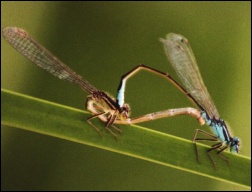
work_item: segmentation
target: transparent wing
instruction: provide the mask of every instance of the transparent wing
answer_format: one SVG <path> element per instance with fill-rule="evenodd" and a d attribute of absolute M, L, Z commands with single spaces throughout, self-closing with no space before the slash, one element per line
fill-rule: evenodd
<path fill-rule="evenodd" d="M 171 33 L 166 36 L 166 39 L 159 39 L 164 45 L 165 51 L 167 56 L 176 72 L 186 89 L 204 109 L 206 111 L 210 118 L 219 118 L 218 112 L 209 94 L 200 74 L 195 57 L 187 39 L 181 35 Z"/>
<path fill-rule="evenodd" d="M 34 40 L 27 32 L 22 29 L 14 27 L 7 27 L 3 29 L 3 36 L 8 42 L 11 45 L 24 56 L 26 57 L 33 62 L 38 66 L 44 69 L 50 73 L 51 74 L 59 78 L 60 79 L 66 80 L 77 85 L 85 91 L 89 93 L 92 93 L 98 90 L 87 81 L 85 80 L 75 72 L 68 67 L 62 62 L 58 59 L 45 48 Z"/>

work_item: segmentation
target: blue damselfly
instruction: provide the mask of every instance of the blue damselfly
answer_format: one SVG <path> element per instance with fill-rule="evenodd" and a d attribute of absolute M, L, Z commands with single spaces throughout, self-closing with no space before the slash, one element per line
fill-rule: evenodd
<path fill-rule="evenodd" d="M 124 94 L 127 80 L 136 73 L 141 70 L 146 70 L 159 75 L 165 78 L 174 85 L 188 97 L 199 109 L 189 108 L 169 109 L 174 112 L 168 116 L 165 111 L 156 113 L 153 114 L 152 119 L 156 119 L 160 117 L 168 117 L 178 115 L 190 115 L 196 118 L 201 125 L 205 124 L 211 127 L 213 134 L 212 134 L 200 129 L 196 129 L 193 139 L 196 147 L 197 159 L 199 158 L 196 141 L 203 140 L 217 142 L 207 152 L 216 168 L 216 164 L 210 153 L 212 150 L 218 149 L 217 155 L 219 155 L 228 162 L 227 158 L 219 154 L 226 149 L 230 147 L 230 152 L 235 153 L 239 153 L 239 139 L 236 137 L 232 137 L 226 124 L 223 119 L 221 119 L 202 79 L 195 57 L 187 39 L 181 35 L 171 33 L 166 36 L 166 39 L 160 38 L 160 40 L 164 46 L 165 52 L 169 60 L 185 88 L 184 88 L 174 79 L 168 74 L 147 66 L 145 65 L 139 65 L 124 75 L 122 77 L 118 90 L 117 99 L 119 104 L 123 105 L 124 101 Z M 207 136 L 210 138 L 201 138 L 197 137 L 198 132 Z M 139 122 L 142 118 L 138 119 Z"/>

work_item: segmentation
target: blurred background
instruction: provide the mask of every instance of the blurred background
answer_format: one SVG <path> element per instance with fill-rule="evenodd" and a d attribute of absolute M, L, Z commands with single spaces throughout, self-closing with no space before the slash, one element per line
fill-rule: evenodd
<path fill-rule="evenodd" d="M 84 77 L 97 88 L 108 92 L 115 96 L 120 77 L 137 65 L 142 63 L 170 74 L 178 80 L 177 76 L 165 56 L 162 44 L 157 40 L 171 32 L 182 34 L 189 40 L 198 63 L 202 76 L 210 94 L 216 105 L 221 116 L 231 127 L 233 135 L 240 137 L 242 150 L 240 155 L 251 157 L 251 2 L 1 2 L 1 29 L 7 26 L 15 26 L 25 29 L 38 41 L 70 67 Z M 244 188 L 149 162 L 84 145 L 14 128 L 1 126 L 1 190 L 8 190 L 244 190 Z M 84 109 L 85 101 L 87 95 L 75 86 L 54 77 L 37 67 L 17 52 L 1 37 L 1 87 L 7 89 L 43 99 L 77 108 Z M 131 105 L 132 117 L 171 108 L 194 106 L 186 97 L 164 79 L 147 72 L 140 72 L 127 83 L 126 102 Z M 139 124 L 143 126 L 191 140 L 195 129 L 200 127 L 195 119 L 186 116 L 160 120 Z M 202 129 L 209 130 L 205 125 Z M 126 129 L 123 134 L 128 134 Z"/>

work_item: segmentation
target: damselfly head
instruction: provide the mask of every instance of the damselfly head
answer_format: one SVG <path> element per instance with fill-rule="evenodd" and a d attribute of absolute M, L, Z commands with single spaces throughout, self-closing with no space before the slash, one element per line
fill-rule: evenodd
<path fill-rule="evenodd" d="M 239 149 L 240 141 L 238 137 L 233 137 L 231 142 L 230 145 L 230 152 L 233 153 L 238 153 L 239 151 Z"/>
<path fill-rule="evenodd" d="M 161 39 L 160 40 L 161 42 L 170 46 L 174 46 L 178 45 L 183 46 L 183 44 L 188 45 L 189 43 L 187 39 L 188 38 L 186 38 L 182 35 L 173 33 L 169 33 L 168 35 L 167 33 L 166 39 L 159 38 Z"/>
<path fill-rule="evenodd" d="M 130 115 L 130 106 L 128 104 L 124 103 L 122 107 L 120 109 L 121 117 L 125 119 L 127 119 Z"/>

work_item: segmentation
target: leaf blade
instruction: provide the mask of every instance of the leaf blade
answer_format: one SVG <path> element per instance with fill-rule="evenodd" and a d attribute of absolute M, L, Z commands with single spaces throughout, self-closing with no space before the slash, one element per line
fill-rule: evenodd
<path fill-rule="evenodd" d="M 251 160 L 248 158 L 228 153 L 224 155 L 230 159 L 231 166 L 227 166 L 225 161 L 217 159 L 218 171 L 214 170 L 213 166 L 206 153 L 207 147 L 203 145 L 198 144 L 201 161 L 201 164 L 196 163 L 194 144 L 190 141 L 177 137 L 159 132 L 146 128 L 135 125 L 129 126 L 120 126 L 123 131 L 123 135 L 119 135 L 119 140 L 117 143 L 111 134 L 107 133 L 102 122 L 95 120 L 95 124 L 100 128 L 105 136 L 101 138 L 93 128 L 86 122 L 86 118 L 90 116 L 90 114 L 81 110 L 57 104 L 17 93 L 2 89 L 1 91 L 2 111 L 1 122 L 5 125 L 11 126 L 68 140 L 96 147 L 134 157 L 182 170 L 190 172 L 223 181 L 243 186 L 251 186 Z"/>

